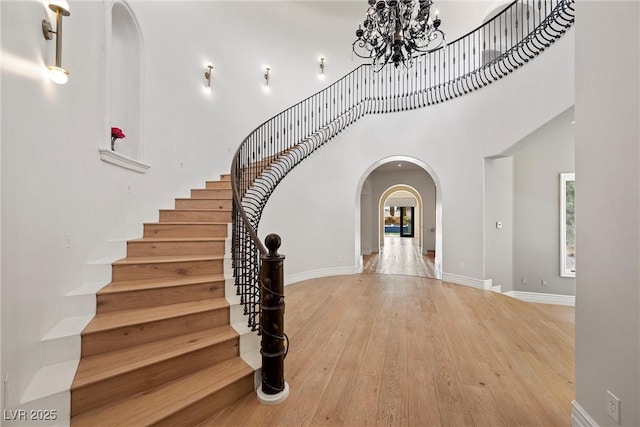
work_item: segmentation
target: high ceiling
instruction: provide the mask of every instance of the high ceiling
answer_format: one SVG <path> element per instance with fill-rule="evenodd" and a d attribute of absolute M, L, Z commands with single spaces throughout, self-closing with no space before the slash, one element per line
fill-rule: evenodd
<path fill-rule="evenodd" d="M 434 7 L 439 11 L 439 15 L 442 20 L 442 28 L 446 35 L 447 41 L 450 42 L 462 36 L 482 24 L 483 20 L 490 14 L 500 7 L 510 3 L 510 0 L 434 0 Z M 357 27 L 357 22 L 363 20 L 368 6 L 367 0 L 232 0 L 234 2 L 297 2 L 313 4 L 314 3 L 350 3 L 354 4 L 359 3 L 362 5 L 362 13 L 354 17 L 354 32 Z M 210 2 L 228 2 L 229 0 L 204 0 Z M 158 0 L 161 1 L 173 1 L 171 0 Z"/>

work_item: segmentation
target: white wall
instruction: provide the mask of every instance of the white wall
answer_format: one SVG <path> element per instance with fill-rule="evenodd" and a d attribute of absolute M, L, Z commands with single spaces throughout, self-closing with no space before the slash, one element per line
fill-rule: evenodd
<path fill-rule="evenodd" d="M 544 126 L 517 143 L 514 155 L 513 280 L 514 290 L 565 295 L 575 295 L 575 278 L 560 277 L 560 172 L 574 172 L 574 140 L 573 109 L 570 109 L 552 120 Z"/>
<path fill-rule="evenodd" d="M 372 209 L 362 209 L 360 217 L 360 229 L 363 231 L 361 237 L 361 253 L 364 255 L 368 255 L 377 250 L 378 246 L 373 239 L 370 231 L 377 221 L 375 218 L 377 217 L 376 212 Z M 360 196 L 360 200 L 361 206 L 373 206 L 372 195 L 371 180 L 367 179 L 363 184 Z"/>
<path fill-rule="evenodd" d="M 575 295 L 575 278 L 560 277 L 560 216 L 559 173 L 574 172 L 574 127 L 572 123 L 575 111 L 570 108 L 519 141 L 496 157 L 485 159 L 485 257 L 486 277 L 493 280 L 493 286 L 502 285 L 502 292 L 513 291 L 538 292 L 548 294 Z M 503 224 L 501 230 L 496 227 L 498 220 Z"/>
<path fill-rule="evenodd" d="M 492 279 L 493 286 L 501 286 L 501 292 L 513 291 L 513 232 L 514 226 L 513 157 L 502 157 L 504 158 L 486 159 L 484 171 L 485 187 L 485 277 Z M 497 222 L 502 224 L 501 229 L 496 226 Z"/>
<path fill-rule="evenodd" d="M 466 96 L 445 103 L 414 111 L 364 117 L 360 122 L 345 131 L 295 169 L 278 187 L 267 205 L 260 227 L 260 236 L 275 232 L 281 234 L 283 243 L 281 251 L 288 257 L 285 269 L 290 281 L 328 273 L 355 271 L 360 253 L 360 202 L 358 184 L 369 167 L 381 159 L 396 155 L 412 157 L 430 166 L 439 178 L 442 191 L 443 272 L 481 280 L 485 278 L 484 267 L 483 170 L 485 157 L 498 154 L 573 104 L 573 30 L 567 34 L 542 55 L 500 82 Z M 297 217 L 282 215 L 291 200 L 296 200 Z M 350 211 L 356 220 L 344 221 Z M 402 138 L 396 138 L 398 129 L 402 129 Z M 328 232 L 326 225 L 330 222 L 333 233 Z M 314 192 L 309 192 L 307 187 L 313 183 Z"/>
<path fill-rule="evenodd" d="M 2 2 L 0 6 L 2 10 L 2 252 L 2 362 L 2 377 L 10 373 L 8 403 L 15 404 L 34 371 L 40 366 L 38 340 L 62 315 L 62 295 L 82 283 L 83 265 L 100 251 L 99 242 L 106 243 L 108 228 L 115 235 L 118 226 L 124 226 L 129 213 L 123 188 L 130 179 L 100 162 L 96 148 L 104 143 L 103 77 L 99 70 L 105 63 L 102 53 L 105 41 L 102 4 L 89 2 L 74 4 L 71 17 L 65 19 L 62 64 L 71 71 L 69 84 L 57 87 L 44 76 L 45 64 L 53 63 L 56 43 L 45 41 L 39 28 L 43 18 L 53 19 L 53 14 L 40 2 Z M 65 233 L 70 233 L 71 247 L 65 248 Z"/>
<path fill-rule="evenodd" d="M 640 63 L 640 6 L 638 2 L 578 1 L 576 11 L 576 77 L 575 138 L 577 251 L 576 304 L 576 402 L 599 425 L 616 425 L 605 413 L 607 389 L 621 400 L 621 426 L 640 426 L 640 271 L 639 267 L 640 219 Z M 592 29 L 616 27 L 615 45 Z"/>

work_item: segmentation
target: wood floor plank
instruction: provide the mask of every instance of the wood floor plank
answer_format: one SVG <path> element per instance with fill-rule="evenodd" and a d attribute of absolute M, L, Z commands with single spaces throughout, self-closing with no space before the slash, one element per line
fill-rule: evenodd
<path fill-rule="evenodd" d="M 501 413 L 505 421 L 508 426 L 542 426 L 542 420 L 538 417 L 537 412 L 532 408 L 519 391 L 517 386 L 502 367 L 499 362 L 496 360 L 490 363 L 484 362 L 479 362 L 479 364 L 486 374 L 486 379 L 485 384 L 490 390 L 493 401 L 495 405 L 492 409 L 496 412 Z"/>
<path fill-rule="evenodd" d="M 370 375 L 364 375 L 358 374 L 356 379 L 351 397 L 350 404 L 347 410 L 343 426 L 372 426 L 376 424 L 377 412 L 380 396 L 381 375 L 374 376 Z"/>
<path fill-rule="evenodd" d="M 571 401 L 574 397 L 573 376 L 573 356 L 574 348 L 572 308 L 557 309 L 524 302 L 502 295 L 427 278 L 398 275 L 363 274 L 316 279 L 285 287 L 287 308 L 284 328 L 291 339 L 291 350 L 285 362 L 285 378 L 290 386 L 290 397 L 277 407 L 262 406 L 250 395 L 199 425 L 202 426 L 298 426 L 302 425 L 353 426 L 391 425 L 400 426 L 569 426 L 571 419 Z"/>
<path fill-rule="evenodd" d="M 408 386 L 407 388 L 408 377 L 406 319 L 391 320 L 389 339 L 387 345 L 383 378 L 382 379 L 380 396 L 377 414 L 377 425 L 391 426 L 394 425 L 408 425 L 408 406 L 406 397 L 408 394 Z"/>
<path fill-rule="evenodd" d="M 318 407 L 321 403 L 320 399 L 309 399 L 305 397 L 310 395 L 321 396 L 325 395 L 331 379 L 335 377 L 335 373 L 339 360 L 338 355 L 327 354 L 318 356 L 316 363 L 318 368 L 311 371 L 302 384 L 295 397 L 289 403 L 288 414 L 284 422 L 274 418 L 272 425 L 278 424 L 284 426 L 300 426 L 312 424 L 313 417 L 317 412 Z"/>
<path fill-rule="evenodd" d="M 358 369 L 365 356 L 365 347 L 361 346 L 347 345 L 341 354 L 339 361 L 327 386 L 332 392 L 323 394 L 317 409 L 313 418 L 310 424 L 317 425 L 339 425 L 344 424 L 356 379 Z M 372 326 L 371 322 L 367 320 L 356 320 L 349 338 L 350 342 L 364 342 L 370 334 Z"/>
<path fill-rule="evenodd" d="M 494 410 L 497 406 L 491 394 L 491 392 L 486 386 L 478 385 L 471 385 L 463 384 L 463 391 L 465 398 L 465 404 L 470 410 L 474 425 L 479 426 L 491 426 L 493 427 L 508 426 L 501 412 Z"/>

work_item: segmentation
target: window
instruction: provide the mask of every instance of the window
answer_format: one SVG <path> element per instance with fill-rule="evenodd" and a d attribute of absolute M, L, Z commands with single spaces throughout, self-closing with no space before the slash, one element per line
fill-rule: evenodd
<path fill-rule="evenodd" d="M 561 268 L 560 275 L 563 277 L 575 277 L 576 265 L 575 225 L 575 173 L 560 173 L 560 262 Z"/>

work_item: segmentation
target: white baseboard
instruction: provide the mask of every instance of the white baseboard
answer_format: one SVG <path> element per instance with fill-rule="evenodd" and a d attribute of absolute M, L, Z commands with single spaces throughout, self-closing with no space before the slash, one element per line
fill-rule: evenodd
<path fill-rule="evenodd" d="M 597 423 L 589 415 L 574 399 L 572 402 L 572 415 L 571 419 L 572 427 L 599 427 Z"/>
<path fill-rule="evenodd" d="M 442 281 L 448 282 L 461 285 L 472 287 L 477 289 L 486 290 L 492 290 L 492 279 L 480 279 L 464 276 L 448 273 L 442 273 Z"/>
<path fill-rule="evenodd" d="M 543 293 L 519 291 L 508 291 L 503 294 L 517 299 L 528 302 L 548 304 L 571 306 L 575 306 L 575 296 Z"/>
<path fill-rule="evenodd" d="M 314 270 L 306 272 L 290 275 L 285 277 L 285 286 L 299 282 L 313 279 L 332 276 L 357 274 L 357 266 L 351 266 L 349 267 L 343 267 L 324 269 Z"/>

